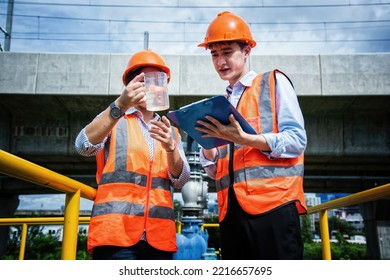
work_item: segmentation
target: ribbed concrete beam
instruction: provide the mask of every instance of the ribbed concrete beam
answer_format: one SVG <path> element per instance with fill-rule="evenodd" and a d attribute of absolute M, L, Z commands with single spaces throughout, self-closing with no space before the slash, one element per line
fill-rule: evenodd
<path fill-rule="evenodd" d="M 131 55 L 121 54 L 67 54 L 45 53 L 19 53 L 1 52 L 0 57 L 0 64 L 3 70 L 0 74 L 0 94 L 98 95 L 116 95 L 120 93 L 122 87 L 121 76 Z M 323 96 L 390 95 L 390 53 L 380 53 L 378 54 L 329 55 L 306 55 L 252 56 L 250 62 L 251 69 L 260 72 L 268 71 L 276 68 L 286 73 L 294 83 L 298 96 Z M 208 96 L 220 94 L 226 83 L 220 80 L 213 68 L 210 55 L 186 56 L 170 56 L 165 57 L 172 71 L 172 77 L 169 89 L 171 96 Z"/>

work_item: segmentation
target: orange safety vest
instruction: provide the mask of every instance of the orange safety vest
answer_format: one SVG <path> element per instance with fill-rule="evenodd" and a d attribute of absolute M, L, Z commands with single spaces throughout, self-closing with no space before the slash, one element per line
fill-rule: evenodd
<path fill-rule="evenodd" d="M 127 115 L 120 119 L 112 131 L 107 159 L 105 162 L 105 148 L 97 156 L 97 176 L 98 188 L 92 211 L 89 228 L 87 248 L 90 253 L 95 246 L 102 246 L 106 245 L 127 247 L 136 244 L 141 238 L 145 229 L 147 242 L 156 249 L 173 252 L 177 251 L 173 204 L 172 200 L 171 185 L 168 174 L 168 165 L 166 152 L 162 147 L 160 142 L 156 141 L 153 161 L 149 159 L 149 149 L 146 141 L 134 115 Z M 176 142 L 178 142 L 178 130 L 174 128 Z"/>
<path fill-rule="evenodd" d="M 228 208 L 228 189 L 233 188 L 239 204 L 244 211 L 253 215 L 265 213 L 294 200 L 300 214 L 306 213 L 306 206 L 303 187 L 304 157 L 303 153 L 296 158 L 286 158 L 270 159 L 259 150 L 248 146 L 225 145 L 218 148 L 219 152 L 219 158 L 217 162 L 216 183 L 220 223 L 225 218 Z M 254 80 L 251 87 L 247 88 L 242 95 L 238 104 L 237 109 L 258 133 L 278 133 L 278 128 L 275 104 L 275 92 L 276 82 L 275 75 L 276 69 L 270 72 L 258 75 Z"/>

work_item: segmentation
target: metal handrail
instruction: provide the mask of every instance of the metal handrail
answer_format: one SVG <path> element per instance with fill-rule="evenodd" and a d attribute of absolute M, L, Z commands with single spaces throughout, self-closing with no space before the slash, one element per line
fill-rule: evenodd
<path fill-rule="evenodd" d="M 312 214 L 317 212 L 322 211 L 340 208 L 372 201 L 380 199 L 385 197 L 390 196 L 390 183 L 384 185 L 373 188 L 363 191 L 350 195 L 330 201 L 308 208 L 308 214 Z"/>
<path fill-rule="evenodd" d="M 20 240 L 19 256 L 18 257 L 19 260 L 24 260 L 26 244 L 28 230 L 28 226 L 35 225 L 64 225 L 65 217 L 36 217 L 32 218 L 0 218 L 0 226 L 13 226 L 22 225 L 22 230 Z M 90 217 L 78 217 L 78 224 L 89 224 L 90 220 Z M 77 247 L 77 243 L 72 242 L 71 244 Z M 63 232 L 63 236 L 70 233 L 65 233 L 65 228 Z M 63 243 L 68 242 L 63 239 Z M 75 258 L 71 259 L 74 260 Z M 71 245 L 67 246 L 68 247 Z"/>
<path fill-rule="evenodd" d="M 29 225 L 57 225 L 64 224 L 64 217 L 33 217 L 29 218 L 1 218 L 0 225 L 5 226 L 13 226 L 26 224 Z M 79 224 L 88 224 L 90 220 L 90 217 L 80 217 L 78 218 Z"/>
<path fill-rule="evenodd" d="M 78 230 L 80 199 L 82 197 L 86 199 L 94 200 L 96 193 L 96 189 L 77 181 L 28 161 L 4 151 L 0 149 L 0 173 L 46 187 L 51 188 L 66 194 L 65 199 L 64 222 L 63 238 L 61 254 L 61 259 L 68 260 L 74 260 L 76 257 Z"/>
<path fill-rule="evenodd" d="M 79 212 L 80 198 L 82 197 L 87 199 L 94 200 L 96 193 L 96 189 L 62 175 L 0 150 L 0 172 L 9 176 L 14 177 L 57 190 L 66 193 L 66 199 L 64 217 L 50 218 L 0 218 L 0 225 L 23 225 L 22 232 L 21 248 L 19 258 L 23 257 L 28 224 L 64 224 L 63 242 L 61 258 L 74 260 L 76 256 L 76 252 L 78 232 L 78 223 L 88 224 L 91 217 L 79 217 Z M 385 197 L 390 196 L 390 183 L 374 188 L 314 206 L 308 207 L 307 215 L 319 213 L 320 230 L 322 243 L 322 255 L 324 260 L 331 260 L 331 254 L 328 221 L 328 210 L 340 208 L 380 199 Z M 206 227 L 218 227 L 218 224 L 203 224 L 202 230 Z M 181 225 L 178 224 L 178 229 L 180 233 Z"/>
<path fill-rule="evenodd" d="M 64 193 L 77 193 L 80 189 L 80 196 L 86 199 L 94 200 L 96 193 L 96 189 L 68 177 L 55 172 L 43 167 L 21 158 L 4 151 L 0 149 L 0 173 L 39 185 L 51 188 Z"/>
<path fill-rule="evenodd" d="M 390 184 L 386 184 L 381 186 L 370 189 L 330 201 L 314 206 L 308 208 L 307 214 L 319 213 L 319 217 L 320 231 L 322 243 L 322 256 L 324 260 L 331 260 L 331 253 L 329 233 L 328 218 L 328 210 L 330 210 L 359 204 L 376 200 L 386 197 L 390 196 Z"/>

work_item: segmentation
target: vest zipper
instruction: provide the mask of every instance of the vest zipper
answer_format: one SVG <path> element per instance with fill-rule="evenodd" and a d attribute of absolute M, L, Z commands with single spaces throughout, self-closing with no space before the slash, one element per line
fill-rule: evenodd
<path fill-rule="evenodd" d="M 234 143 L 230 143 L 228 144 L 229 154 L 229 161 L 228 165 L 229 173 L 229 177 L 230 181 L 229 182 L 229 186 L 227 196 L 228 201 L 227 204 L 227 208 L 226 212 L 225 217 L 228 216 L 231 202 L 231 196 L 234 195 L 234 191 L 233 187 L 234 183 L 234 170 L 233 166 L 234 152 Z"/>
<path fill-rule="evenodd" d="M 233 188 L 234 182 L 234 169 L 233 165 L 234 161 L 234 143 L 229 143 L 229 177 L 230 181 L 229 184 L 229 188 Z"/>
<path fill-rule="evenodd" d="M 153 160 L 150 160 L 149 165 L 149 172 L 147 180 L 147 196 L 145 206 L 145 210 L 144 227 L 144 232 L 146 235 L 146 225 L 148 217 L 149 212 L 149 208 L 150 194 L 152 173 Z"/>

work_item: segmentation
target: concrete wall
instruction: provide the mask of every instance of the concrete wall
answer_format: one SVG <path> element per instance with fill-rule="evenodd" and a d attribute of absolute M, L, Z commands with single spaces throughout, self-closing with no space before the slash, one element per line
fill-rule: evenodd
<path fill-rule="evenodd" d="M 0 57 L 0 64 L 2 68 L 0 75 L 0 94 L 47 94 L 70 95 L 117 95 L 122 89 L 121 77 L 131 54 L 67 54 L 45 53 L 17 53 L 1 52 Z M 298 95 L 307 96 L 390 95 L 390 53 L 342 55 L 260 56 L 252 56 L 250 63 L 251 69 L 260 72 L 268 71 L 276 68 L 286 73 L 294 83 Z M 170 94 L 174 96 L 202 95 L 206 96 L 220 94 L 227 83 L 220 80 L 213 68 L 209 54 L 198 56 L 164 56 L 172 71 L 172 78 L 169 86 Z"/>

